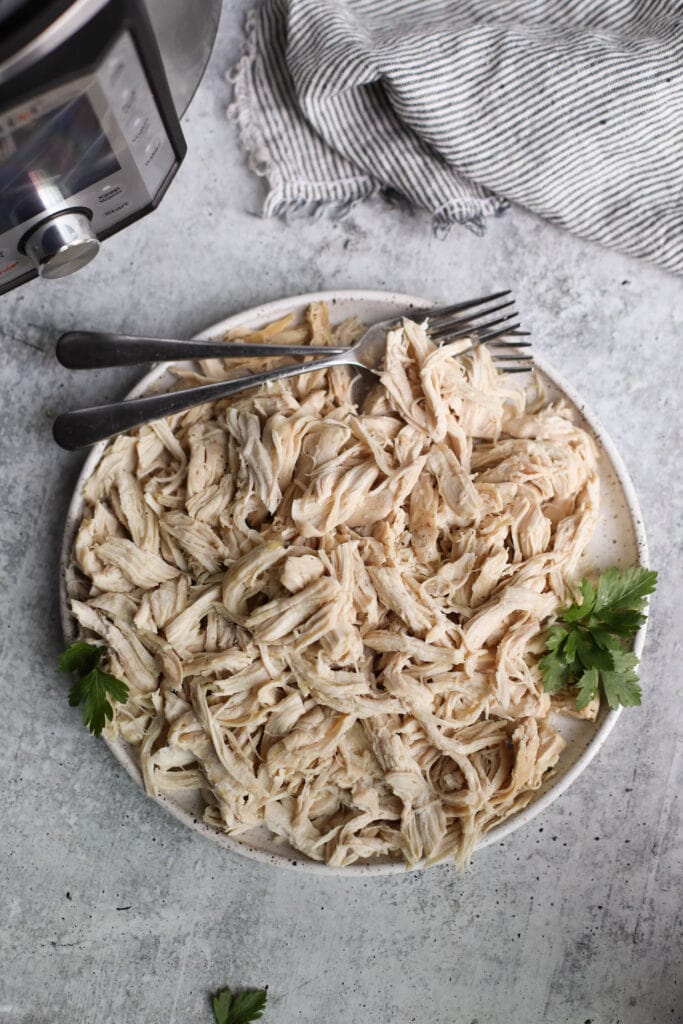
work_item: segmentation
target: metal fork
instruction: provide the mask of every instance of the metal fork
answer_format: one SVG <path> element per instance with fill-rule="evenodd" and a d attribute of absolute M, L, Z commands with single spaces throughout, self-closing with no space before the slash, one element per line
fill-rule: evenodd
<path fill-rule="evenodd" d="M 491 345 L 493 357 L 506 372 L 523 372 L 530 369 L 532 356 L 510 350 L 530 347 L 530 343 L 518 339 L 522 334 L 509 290 L 435 309 L 412 309 L 371 326 L 354 345 L 343 348 L 249 344 L 237 342 L 197 341 L 183 342 L 165 339 L 135 339 L 107 334 L 104 352 L 96 360 L 88 361 L 82 332 L 73 332 L 74 343 L 66 342 L 68 335 L 60 339 L 60 360 L 70 367 L 85 366 L 129 365 L 149 360 L 216 357 L 229 358 L 325 354 L 307 363 L 290 365 L 228 381 L 223 381 L 168 393 L 67 412 L 58 416 L 53 425 L 53 437 L 61 447 L 71 450 L 85 447 L 148 422 L 183 411 L 195 406 L 231 396 L 273 381 L 346 364 L 367 371 L 376 371 L 381 367 L 385 349 L 387 331 L 403 317 L 417 321 L 427 320 L 427 332 L 431 339 L 445 343 L 469 336 L 471 344 L 464 352 L 482 344 Z M 96 346 L 98 342 L 90 335 L 90 344 Z"/>

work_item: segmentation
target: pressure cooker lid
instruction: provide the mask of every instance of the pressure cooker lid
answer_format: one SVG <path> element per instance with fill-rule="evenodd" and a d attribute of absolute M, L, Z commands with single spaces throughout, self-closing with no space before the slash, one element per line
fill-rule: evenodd
<path fill-rule="evenodd" d="M 28 45 L 74 2 L 74 0 L 0 0 L 0 65 Z"/>
<path fill-rule="evenodd" d="M 0 24 L 4 23 L 17 14 L 21 8 L 36 7 L 39 5 L 33 0 L 0 0 Z"/>
<path fill-rule="evenodd" d="M 36 15 L 47 15 L 48 20 L 62 9 L 68 7 L 73 0 L 67 0 L 67 2 L 55 3 L 46 2 L 46 0 L 0 0 L 0 24 L 3 28 L 3 33 L 17 27 L 26 25 Z"/>

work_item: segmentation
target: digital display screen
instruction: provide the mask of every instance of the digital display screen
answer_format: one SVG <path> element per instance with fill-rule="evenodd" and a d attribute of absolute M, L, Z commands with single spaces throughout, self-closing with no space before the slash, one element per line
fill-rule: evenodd
<path fill-rule="evenodd" d="M 87 96 L 79 97 L 23 126 L 18 126 L 0 139 L 0 234 L 53 207 L 58 203 L 121 169 Z"/>

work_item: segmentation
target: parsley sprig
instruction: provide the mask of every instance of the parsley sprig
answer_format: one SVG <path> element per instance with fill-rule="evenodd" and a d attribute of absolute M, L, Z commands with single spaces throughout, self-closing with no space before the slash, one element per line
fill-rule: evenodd
<path fill-rule="evenodd" d="M 83 722 L 95 736 L 100 736 L 107 720 L 113 719 L 113 707 L 109 699 L 121 703 L 126 703 L 129 693 L 129 688 L 125 683 L 100 668 L 100 664 L 106 648 L 81 641 L 76 641 L 59 657 L 58 670 L 62 672 L 76 672 L 80 677 L 72 687 L 69 694 L 69 705 L 76 706 L 83 703 Z"/>
<path fill-rule="evenodd" d="M 572 604 L 562 612 L 557 622 L 546 633 L 546 654 L 539 663 L 546 692 L 554 693 L 569 686 L 576 688 L 576 707 L 583 710 L 600 691 L 611 708 L 640 705 L 642 693 L 636 671 L 639 659 L 626 645 L 645 621 L 644 611 L 647 596 L 655 592 L 657 573 L 638 566 L 622 571 L 612 568 L 601 575 L 596 587 L 584 577 L 581 587 L 581 602 Z"/>
<path fill-rule="evenodd" d="M 246 990 L 233 995 L 231 988 L 227 987 L 219 991 L 212 999 L 212 1002 L 216 1024 L 248 1024 L 261 1018 L 267 999 L 267 990 L 257 989 Z"/>

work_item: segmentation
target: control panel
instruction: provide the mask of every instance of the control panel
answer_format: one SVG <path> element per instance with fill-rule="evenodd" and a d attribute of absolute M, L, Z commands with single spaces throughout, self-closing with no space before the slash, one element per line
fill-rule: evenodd
<path fill-rule="evenodd" d="M 93 75 L 54 89 L 26 105 L 0 113 L 0 294 L 32 276 L 58 277 L 72 272 L 91 260 L 99 247 L 98 238 L 150 207 L 177 167 L 178 162 L 131 35 L 123 33 Z"/>

